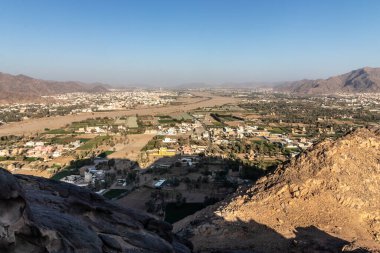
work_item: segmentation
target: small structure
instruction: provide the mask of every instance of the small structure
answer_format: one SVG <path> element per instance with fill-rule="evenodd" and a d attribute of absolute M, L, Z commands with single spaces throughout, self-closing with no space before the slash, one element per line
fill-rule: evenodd
<path fill-rule="evenodd" d="M 176 150 L 172 149 L 169 149 L 165 147 L 161 147 L 160 149 L 156 149 L 150 150 L 147 151 L 147 154 L 151 156 L 175 156 L 176 154 Z"/>
<path fill-rule="evenodd" d="M 162 179 L 158 180 L 155 184 L 154 182 L 154 187 L 157 189 L 161 189 L 164 185 L 166 183 L 166 179 Z"/>

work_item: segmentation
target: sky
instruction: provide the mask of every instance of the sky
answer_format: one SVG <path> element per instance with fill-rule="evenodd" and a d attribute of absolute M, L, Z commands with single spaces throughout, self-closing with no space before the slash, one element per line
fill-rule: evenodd
<path fill-rule="evenodd" d="M 0 0 L 0 72 L 29 75 L 38 78 L 52 80 L 72 80 L 88 82 L 100 82 L 117 85 L 159 85 L 166 86 L 202 82 L 210 84 L 249 82 L 272 82 L 296 80 L 306 78 L 324 78 L 366 66 L 380 67 L 380 1 L 374 0 L 172 0 L 35 0 Z"/>

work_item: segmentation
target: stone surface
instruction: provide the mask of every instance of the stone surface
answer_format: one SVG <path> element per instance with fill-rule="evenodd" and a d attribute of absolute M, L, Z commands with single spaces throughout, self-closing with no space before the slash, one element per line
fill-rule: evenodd
<path fill-rule="evenodd" d="M 236 193 L 222 201 L 174 224 L 174 230 L 192 241 L 196 252 L 222 252 L 228 250 L 251 250 L 251 252 L 338 252 L 346 251 L 355 252 L 380 252 L 380 130 L 375 128 L 361 128 L 335 141 L 328 140 L 320 143 L 278 168 L 274 173 L 259 180 L 255 185 L 239 189 Z"/>
<path fill-rule="evenodd" d="M 123 208 L 106 200 L 102 197 L 92 192 L 73 185 L 31 176 L 13 175 L 0 168 L 0 253 L 23 253 L 28 252 L 32 253 L 58 252 L 88 253 L 117 252 L 137 252 L 190 253 L 191 244 L 175 235 L 171 232 L 172 226 L 164 222 L 156 220 L 153 216 L 136 210 Z"/>

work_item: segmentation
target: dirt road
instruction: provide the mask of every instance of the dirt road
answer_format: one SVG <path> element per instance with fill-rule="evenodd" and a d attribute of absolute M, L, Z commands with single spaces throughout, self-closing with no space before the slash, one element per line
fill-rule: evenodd
<path fill-rule="evenodd" d="M 45 128 L 54 129 L 62 127 L 75 121 L 81 121 L 89 118 L 102 117 L 114 117 L 118 116 L 139 114 L 140 115 L 151 115 L 164 114 L 188 111 L 200 107 L 205 107 L 221 105 L 234 102 L 234 98 L 216 96 L 206 93 L 192 93 L 198 97 L 186 99 L 185 103 L 181 105 L 174 105 L 154 108 L 152 107 L 117 111 L 105 112 L 85 113 L 74 115 L 70 115 L 32 119 L 19 122 L 14 122 L 1 126 L 0 127 L 0 136 L 12 135 L 35 134 L 33 133 L 43 132 Z"/>

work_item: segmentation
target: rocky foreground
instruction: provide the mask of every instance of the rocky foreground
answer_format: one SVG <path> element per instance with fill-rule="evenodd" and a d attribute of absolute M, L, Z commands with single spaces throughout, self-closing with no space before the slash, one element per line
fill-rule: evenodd
<path fill-rule="evenodd" d="M 238 190 L 232 197 L 196 213 L 175 224 L 175 231 L 192 241 L 195 252 L 343 252 L 380 252 L 380 130 L 363 128 L 355 131 L 336 141 L 325 141 L 316 145 L 310 150 L 280 167 L 272 174 L 263 178 L 253 186 Z"/>
<path fill-rule="evenodd" d="M 38 253 L 57 252 L 93 253 L 134 252 L 190 253 L 191 244 L 177 237 L 171 231 L 172 227 L 169 223 L 162 222 L 147 214 L 130 209 L 126 209 L 107 201 L 99 195 L 72 185 L 30 176 L 13 175 L 0 168 L 0 253 Z"/>
<path fill-rule="evenodd" d="M 254 186 L 239 189 L 236 193 L 221 202 L 207 208 L 175 224 L 174 230 L 178 235 L 172 233 L 172 226 L 149 215 L 132 209 L 123 208 L 90 191 L 68 184 L 30 176 L 14 175 L 0 168 L 0 253 L 27 252 L 33 253 L 60 252 L 90 253 L 137 252 L 190 253 L 194 244 L 194 252 L 263 252 L 380 252 L 380 130 L 363 128 L 355 131 L 336 141 L 324 141 L 288 163 L 281 166 L 272 174 L 259 180 Z M 188 238 L 192 243 L 180 238 Z"/>

